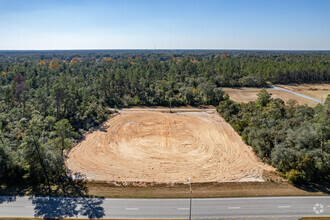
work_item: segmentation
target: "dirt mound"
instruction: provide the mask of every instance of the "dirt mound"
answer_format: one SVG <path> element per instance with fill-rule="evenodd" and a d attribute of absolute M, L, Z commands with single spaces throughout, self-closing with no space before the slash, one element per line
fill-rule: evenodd
<path fill-rule="evenodd" d="M 67 162 L 68 167 L 75 172 L 79 172 L 87 176 L 90 180 L 129 182 L 148 182 L 169 183 L 186 182 L 189 177 L 195 182 L 216 182 L 251 181 L 262 181 L 262 173 L 264 169 L 271 170 L 274 169 L 258 161 L 250 147 L 243 143 L 240 136 L 217 113 L 205 112 L 166 113 L 156 112 L 127 112 L 123 111 L 118 115 L 112 118 L 104 124 L 105 128 L 86 135 L 86 139 L 79 144 L 70 152 Z"/>

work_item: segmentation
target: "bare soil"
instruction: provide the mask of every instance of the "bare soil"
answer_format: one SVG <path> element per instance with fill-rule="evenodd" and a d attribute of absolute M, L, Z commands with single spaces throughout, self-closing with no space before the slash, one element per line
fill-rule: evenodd
<path fill-rule="evenodd" d="M 231 99 L 237 102 L 241 102 L 246 103 L 252 101 L 256 101 L 257 97 L 257 95 L 260 91 L 260 89 L 256 88 L 223 88 L 224 91 L 229 95 Z M 306 104 L 311 107 L 315 107 L 318 103 L 314 101 L 306 99 L 284 91 L 277 90 L 271 89 L 267 89 L 267 92 L 271 94 L 273 99 L 274 98 L 279 98 L 286 102 L 290 100 L 296 100 L 299 104 L 303 105 Z M 295 91 L 306 95 L 310 95 L 301 92 L 299 91 Z"/>
<path fill-rule="evenodd" d="M 171 108 L 167 106 L 133 106 L 125 108 L 126 109 L 156 109 L 154 110 L 161 109 L 170 109 L 174 111 L 178 109 L 189 109 L 202 110 L 200 111 L 207 109 L 213 109 L 216 107 L 212 105 L 207 105 L 197 106 L 199 107 L 187 105 L 185 106 L 172 106 L 172 108 Z"/>
<path fill-rule="evenodd" d="M 72 171 L 81 173 L 86 176 L 88 180 L 110 182 L 165 183 L 184 183 L 191 177 L 194 183 L 211 182 L 227 182 L 262 181 L 263 170 L 273 171 L 273 168 L 259 161 L 249 146 L 244 143 L 239 135 L 216 112 L 200 112 L 166 113 L 146 111 L 121 111 L 118 115 L 108 120 L 100 129 L 86 135 L 85 139 L 71 150 L 68 156 L 67 165 Z"/>

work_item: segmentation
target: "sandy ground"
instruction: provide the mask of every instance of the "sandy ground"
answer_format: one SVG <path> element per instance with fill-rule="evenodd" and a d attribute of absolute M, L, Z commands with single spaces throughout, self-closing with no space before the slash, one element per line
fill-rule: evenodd
<path fill-rule="evenodd" d="M 211 105 L 205 105 L 198 107 L 192 106 L 186 105 L 188 106 L 176 106 L 171 108 L 173 111 L 183 109 L 191 109 L 202 110 L 202 111 L 206 109 L 215 109 L 215 106 Z M 165 106 L 133 106 L 128 108 L 130 109 L 147 109 L 145 110 L 154 109 L 170 109 L 169 107 Z M 125 109 L 129 109 L 127 108 L 125 108 Z"/>
<path fill-rule="evenodd" d="M 240 136 L 217 113 L 205 112 L 194 112 L 174 113 L 121 111 L 120 114 L 108 120 L 101 129 L 86 135 L 86 139 L 73 148 L 68 156 L 67 165 L 72 171 L 84 174 L 91 180 L 114 182 L 137 182 L 175 183 L 186 182 L 189 177 L 195 182 L 228 182 L 251 181 L 263 181 L 262 176 L 263 170 L 273 171 L 273 168 L 258 161 L 250 147 L 243 143 Z"/>
<path fill-rule="evenodd" d="M 330 95 L 330 84 L 292 84 L 290 85 L 275 85 L 298 93 L 299 93 L 315 98 L 320 100 L 325 101 L 326 98 L 329 93 Z"/>
<path fill-rule="evenodd" d="M 231 99 L 237 102 L 242 102 L 246 103 L 251 101 L 255 101 L 257 99 L 257 95 L 260 91 L 260 89 L 252 88 L 241 88 L 237 89 L 231 88 L 223 88 L 224 91 L 229 95 Z M 291 99 L 296 100 L 299 104 L 303 105 L 306 104 L 309 106 L 313 107 L 317 105 L 318 103 L 314 101 L 306 99 L 284 91 L 282 91 L 271 89 L 267 89 L 267 92 L 271 94 L 273 99 L 274 98 L 279 98 L 286 102 Z M 295 91 L 299 93 L 301 92 L 299 91 Z M 309 94 L 301 93 L 307 95 Z M 318 97 L 313 97 L 316 98 Z"/>

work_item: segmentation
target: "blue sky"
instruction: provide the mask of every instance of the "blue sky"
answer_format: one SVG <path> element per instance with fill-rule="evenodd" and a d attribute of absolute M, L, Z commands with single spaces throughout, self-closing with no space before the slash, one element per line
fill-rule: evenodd
<path fill-rule="evenodd" d="M 250 49 L 303 50 L 330 50 L 330 0 L 55 0 L 0 0 L 0 50 L 13 49 L 154 49 Z"/>

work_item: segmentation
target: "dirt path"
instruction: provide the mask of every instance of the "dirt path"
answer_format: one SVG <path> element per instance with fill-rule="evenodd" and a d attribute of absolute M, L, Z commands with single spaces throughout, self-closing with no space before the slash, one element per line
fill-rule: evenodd
<path fill-rule="evenodd" d="M 273 170 L 273 168 L 257 161 L 256 157 L 252 152 L 251 148 L 243 143 L 240 136 L 215 112 L 202 112 L 166 113 L 146 111 L 121 111 L 119 115 L 115 116 L 105 123 L 105 129 L 99 130 L 87 135 L 85 140 L 79 144 L 70 152 L 67 164 L 70 169 L 76 172 L 80 172 L 93 180 L 123 182 L 146 182 L 171 183 L 186 182 L 190 176 L 194 182 L 227 182 L 250 181 L 262 181 L 263 170 Z"/>

